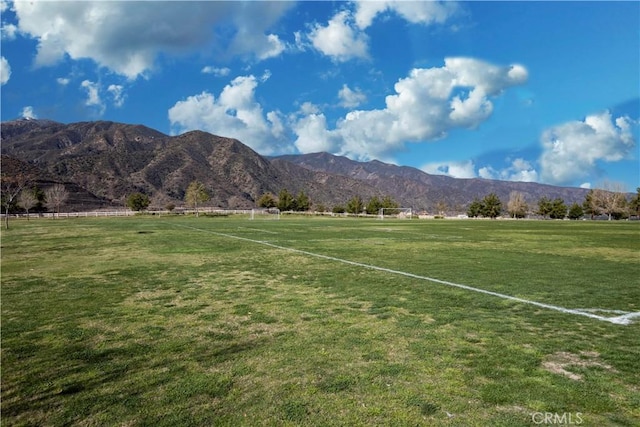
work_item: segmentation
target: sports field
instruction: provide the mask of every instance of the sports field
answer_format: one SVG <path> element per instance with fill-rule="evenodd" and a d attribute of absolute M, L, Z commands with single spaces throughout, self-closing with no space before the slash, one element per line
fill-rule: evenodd
<path fill-rule="evenodd" d="M 428 426 L 639 425 L 640 408 L 640 222 L 440 220 L 395 220 L 282 217 L 279 221 L 229 217 L 140 216 L 129 218 L 103 218 L 16 220 L 2 234 L 2 404 L 2 425 L 253 426 Z"/>

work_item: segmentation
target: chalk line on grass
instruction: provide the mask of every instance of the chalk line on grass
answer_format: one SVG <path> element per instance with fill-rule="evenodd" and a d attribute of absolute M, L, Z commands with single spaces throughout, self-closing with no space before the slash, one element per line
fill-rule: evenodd
<path fill-rule="evenodd" d="M 164 223 L 166 224 L 194 230 L 219 236 L 253 243 L 287 251 L 297 253 L 350 265 L 427 281 L 479 293 L 534 306 L 564 313 L 582 316 L 619 325 L 628 325 L 632 323 L 632 319 L 636 317 L 640 317 L 640 313 L 627 313 L 620 316 L 612 317 L 601 316 L 594 313 L 595 309 L 573 309 L 526 299 L 457 283 L 387 268 L 339 258 L 298 249 L 282 246 L 266 241 L 257 240 L 225 233 L 218 232 L 185 225 Z"/>

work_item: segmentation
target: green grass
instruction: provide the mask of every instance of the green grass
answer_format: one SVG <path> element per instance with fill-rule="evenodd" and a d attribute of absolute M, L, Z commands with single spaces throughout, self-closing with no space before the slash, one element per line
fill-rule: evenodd
<path fill-rule="evenodd" d="M 252 221 L 234 216 L 217 218 L 151 217 L 96 219 L 13 221 L 10 230 L 2 232 L 2 425 L 306 426 L 379 425 L 534 426 L 532 414 L 542 412 L 579 414 L 583 425 L 637 425 L 640 414 L 640 318 L 626 327 L 429 282 L 218 235 L 222 233 L 295 249 L 462 284 L 568 308 L 640 311 L 640 224 L 628 222 L 504 221 L 379 221 L 371 219 L 287 218 L 277 221 Z"/>

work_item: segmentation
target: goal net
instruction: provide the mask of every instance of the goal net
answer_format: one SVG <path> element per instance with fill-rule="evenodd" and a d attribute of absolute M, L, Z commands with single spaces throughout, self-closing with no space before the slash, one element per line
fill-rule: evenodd
<path fill-rule="evenodd" d="M 251 209 L 250 220 L 280 220 L 280 210 L 277 208 L 264 208 L 260 209 Z"/>
<path fill-rule="evenodd" d="M 380 220 L 389 219 L 412 219 L 412 208 L 380 208 L 378 217 Z"/>

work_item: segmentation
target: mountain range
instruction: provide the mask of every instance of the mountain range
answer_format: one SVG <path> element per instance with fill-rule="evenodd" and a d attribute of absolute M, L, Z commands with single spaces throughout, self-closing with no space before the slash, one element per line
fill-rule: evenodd
<path fill-rule="evenodd" d="M 458 179 L 445 176 L 428 174 L 412 167 L 398 166 L 377 161 L 359 162 L 326 153 L 264 157 L 236 139 L 222 137 L 199 131 L 192 131 L 176 136 L 170 136 L 144 126 L 101 121 L 64 124 L 48 120 L 20 119 L 1 123 L 2 173 L 8 173 L 20 163 L 35 171 L 37 185 L 43 188 L 58 182 L 64 184 L 70 194 L 65 208 L 71 212 L 123 206 L 127 196 L 135 191 L 150 195 L 153 208 L 162 208 L 169 204 L 182 205 L 187 185 L 194 180 L 202 181 L 211 196 L 210 205 L 231 209 L 253 208 L 264 193 L 278 194 L 283 188 L 295 195 L 302 191 L 309 196 L 313 205 L 330 207 L 346 204 L 349 199 L 357 195 L 366 201 L 374 196 L 389 196 L 401 206 L 434 213 L 436 206 L 446 206 L 449 213 L 462 213 L 473 200 L 494 192 L 506 204 L 512 191 L 521 192 L 532 207 L 542 197 L 563 199 L 567 204 L 583 201 L 589 190 L 532 183 L 476 179 Z"/>

